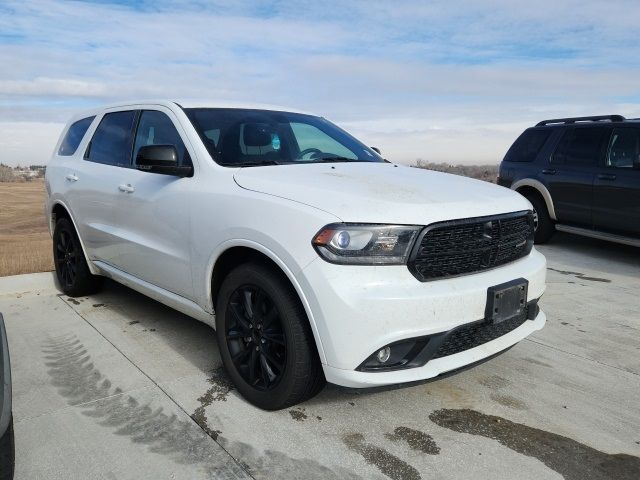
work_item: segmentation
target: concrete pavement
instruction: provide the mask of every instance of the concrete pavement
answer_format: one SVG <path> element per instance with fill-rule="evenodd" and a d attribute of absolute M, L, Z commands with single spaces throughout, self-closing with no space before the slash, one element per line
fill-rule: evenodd
<path fill-rule="evenodd" d="M 142 479 L 269 478 L 516 479 L 638 479 L 640 474 L 640 250 L 561 234 L 541 249 L 549 261 L 548 288 L 541 304 L 548 316 L 547 326 L 503 355 L 470 370 L 439 381 L 406 388 L 373 392 L 353 392 L 330 386 L 305 404 L 280 412 L 263 412 L 247 404 L 236 392 L 221 368 L 213 330 L 111 281 L 100 294 L 75 300 L 58 294 L 51 273 L 0 278 L 0 311 L 4 314 L 12 356 L 16 442 L 16 479 Z"/>

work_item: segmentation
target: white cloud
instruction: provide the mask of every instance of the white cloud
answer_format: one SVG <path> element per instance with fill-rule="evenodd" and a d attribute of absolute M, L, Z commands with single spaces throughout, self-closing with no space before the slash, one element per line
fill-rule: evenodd
<path fill-rule="evenodd" d="M 0 70 L 0 119 L 13 133 L 0 132 L 0 138 L 22 143 L 21 153 L 0 148 L 0 162 L 33 155 L 33 162 L 48 156 L 55 142 L 50 132 L 35 143 L 30 136 L 31 122 L 55 122 L 58 127 L 74 112 L 91 105 L 138 97 L 192 97 L 289 105 L 321 114 L 350 129 L 368 143 L 381 147 L 390 159 L 409 163 L 418 158 L 456 162 L 497 161 L 522 129 L 543 118 L 583 114 L 614 113 L 639 116 L 640 88 L 637 83 L 640 61 L 635 24 L 640 16 L 640 4 L 634 1 L 543 0 L 536 2 L 492 0 L 370 2 L 239 1 L 156 3 L 137 8 L 100 3 L 6 0 L 0 7 L 0 64 L 11 67 Z"/>

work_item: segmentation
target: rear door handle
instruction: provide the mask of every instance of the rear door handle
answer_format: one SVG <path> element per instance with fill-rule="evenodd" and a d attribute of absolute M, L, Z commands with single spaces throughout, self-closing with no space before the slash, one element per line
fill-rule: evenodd
<path fill-rule="evenodd" d="M 553 175 L 557 173 L 558 172 L 554 169 L 543 169 L 542 172 L 543 174 L 548 175 Z"/>
<path fill-rule="evenodd" d="M 614 174 L 599 174 L 598 177 L 598 179 L 603 180 L 607 180 L 612 181 L 616 179 L 616 175 Z"/>
<path fill-rule="evenodd" d="M 121 192 L 129 193 L 133 193 L 135 190 L 135 188 L 130 184 L 122 184 L 118 187 Z"/>
<path fill-rule="evenodd" d="M 76 182 L 79 178 L 74 174 L 67 174 L 65 177 L 65 179 L 71 182 Z"/>

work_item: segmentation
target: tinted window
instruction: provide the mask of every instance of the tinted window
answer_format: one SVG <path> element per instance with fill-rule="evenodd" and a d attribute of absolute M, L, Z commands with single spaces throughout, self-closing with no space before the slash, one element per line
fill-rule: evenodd
<path fill-rule="evenodd" d="M 606 165 L 611 167 L 622 168 L 633 168 L 634 164 L 640 167 L 640 129 L 615 129 L 612 134 L 608 148 Z"/>
<path fill-rule="evenodd" d="M 191 160 L 183 142 L 177 130 L 169 117 L 164 112 L 148 110 L 142 112 L 137 129 L 134 151 L 134 164 L 140 147 L 151 145 L 174 145 L 178 153 L 180 165 L 191 165 Z"/>
<path fill-rule="evenodd" d="M 569 165 L 595 165 L 602 147 L 602 142 L 607 131 L 605 128 L 590 127 L 592 128 L 572 128 L 566 130 L 553 156 L 553 163 L 563 163 Z"/>
<path fill-rule="evenodd" d="M 69 156 L 73 155 L 81 142 L 85 134 L 95 117 L 94 115 L 74 122 L 69 128 L 59 148 L 58 155 L 65 156 Z"/>
<path fill-rule="evenodd" d="M 356 155 L 340 143 L 316 127 L 312 125 L 304 123 L 291 122 L 290 125 L 298 145 L 298 150 L 302 153 L 306 151 L 312 151 L 317 149 L 334 155 L 353 159 L 357 159 Z"/>
<path fill-rule="evenodd" d="M 132 145 L 132 132 L 136 115 L 136 111 L 125 111 L 105 114 L 94 134 L 88 149 L 86 156 L 88 160 L 98 163 L 121 166 L 129 166 L 130 164 Z"/>
<path fill-rule="evenodd" d="M 532 162 L 536 157 L 538 153 L 549 137 L 551 133 L 551 129 L 546 129 L 542 130 L 528 130 L 521 134 L 508 151 L 504 160 L 510 162 Z"/>
<path fill-rule="evenodd" d="M 230 166 L 239 166 L 290 163 L 310 163 L 332 161 L 354 161 L 383 162 L 379 155 L 344 131 L 322 118 L 310 115 L 276 111 L 245 109 L 187 109 L 186 111 L 212 156 L 220 164 Z"/>

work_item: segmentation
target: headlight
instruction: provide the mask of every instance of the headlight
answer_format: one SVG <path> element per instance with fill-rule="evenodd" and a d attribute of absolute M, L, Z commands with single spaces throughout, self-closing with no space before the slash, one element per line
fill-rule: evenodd
<path fill-rule="evenodd" d="M 314 238 L 312 243 L 320 255 L 326 260 L 333 263 L 367 265 L 395 265 L 406 264 L 410 252 L 418 233 L 422 227 L 418 226 L 385 225 L 365 224 L 331 224 L 323 228 Z"/>

